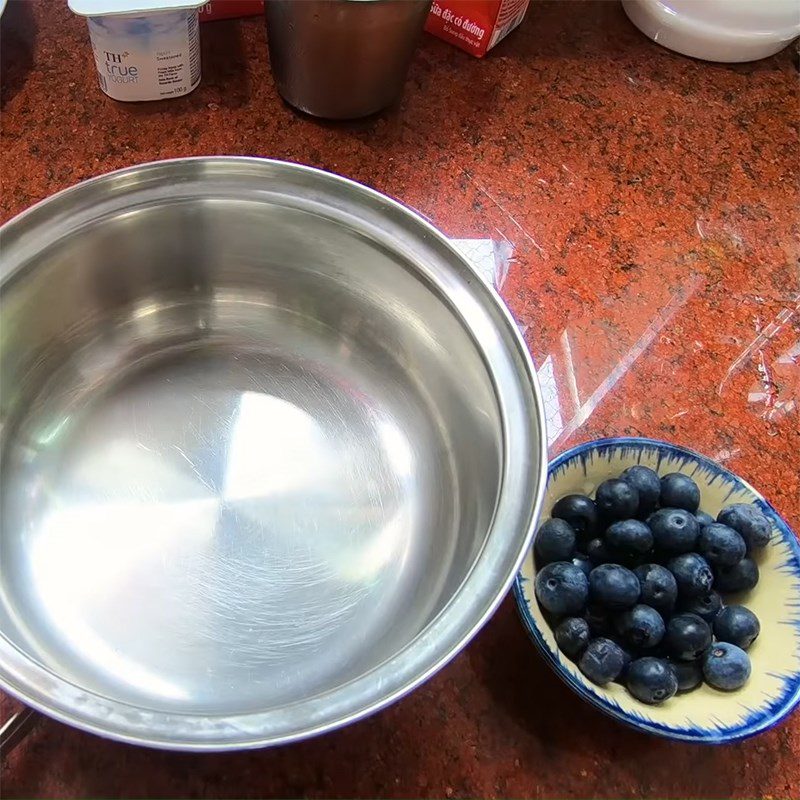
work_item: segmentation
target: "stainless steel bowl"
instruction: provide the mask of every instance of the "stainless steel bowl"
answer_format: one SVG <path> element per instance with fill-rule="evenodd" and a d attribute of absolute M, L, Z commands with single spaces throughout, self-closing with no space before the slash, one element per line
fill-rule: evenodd
<path fill-rule="evenodd" d="M 91 180 L 42 202 L 0 229 L 0 324 L 2 455 L 0 562 L 0 684 L 28 704 L 70 724 L 117 739 L 174 749 L 235 749 L 290 741 L 346 724 L 399 698 L 440 667 L 468 641 L 503 597 L 528 545 L 544 489 L 545 439 L 539 393 L 526 349 L 503 305 L 440 233 L 404 207 L 354 182 L 297 165 L 255 159 L 205 158 L 147 164 Z"/>

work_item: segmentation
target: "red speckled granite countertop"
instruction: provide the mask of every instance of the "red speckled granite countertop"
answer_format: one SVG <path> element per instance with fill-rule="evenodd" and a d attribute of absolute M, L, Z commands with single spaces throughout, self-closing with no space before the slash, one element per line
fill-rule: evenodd
<path fill-rule="evenodd" d="M 753 65 L 727 66 L 697 62 L 660 49 L 631 27 L 617 3 L 534 3 L 522 27 L 481 62 L 428 36 L 421 43 L 401 105 L 378 118 L 347 125 L 319 123 L 295 114 L 280 101 L 270 78 L 263 23 L 259 18 L 211 23 L 202 29 L 204 82 L 190 97 L 160 103 L 125 106 L 103 96 L 97 86 L 85 25 L 60 2 L 12 0 L 2 20 L 2 127 L 0 219 L 5 220 L 28 205 L 84 178 L 142 161 L 199 154 L 251 154 L 305 162 L 365 182 L 417 208 L 453 237 L 505 241 L 514 252 L 502 294 L 523 328 L 545 384 L 554 453 L 583 440 L 614 434 L 649 435 L 688 445 L 720 461 L 762 489 L 796 530 L 800 530 L 800 303 L 798 198 L 798 81 L 791 50 Z M 715 749 L 671 743 L 634 733 L 594 712 L 564 687 L 534 651 L 508 599 L 475 641 L 451 664 L 414 694 L 364 722 L 312 741 L 268 751 L 200 756 L 151 751 L 115 744 L 46 720 L 3 764 L 1 778 L 4 797 L 513 796 L 797 796 L 800 779 L 800 715 L 755 740 Z"/>

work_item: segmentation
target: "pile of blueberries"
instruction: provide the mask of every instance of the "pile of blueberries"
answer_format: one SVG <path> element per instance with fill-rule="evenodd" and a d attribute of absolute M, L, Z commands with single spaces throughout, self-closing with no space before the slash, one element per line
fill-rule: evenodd
<path fill-rule="evenodd" d="M 760 579 L 753 553 L 766 546 L 770 538 L 771 524 L 755 505 L 735 504 L 725 507 L 715 519 L 700 510 L 700 490 L 691 477 L 677 472 L 660 477 L 649 467 L 638 465 L 599 485 L 593 498 L 575 493 L 561 498 L 536 534 L 534 550 L 538 570 L 535 581 L 535 595 L 554 631 L 557 644 L 590 681 L 602 686 L 614 681 L 622 682 L 634 697 L 648 704 L 660 704 L 679 692 L 689 692 L 705 682 L 719 690 L 738 690 L 750 678 L 751 664 L 746 652 L 761 631 L 757 615 L 742 605 L 723 605 L 722 595 L 750 591 Z"/>

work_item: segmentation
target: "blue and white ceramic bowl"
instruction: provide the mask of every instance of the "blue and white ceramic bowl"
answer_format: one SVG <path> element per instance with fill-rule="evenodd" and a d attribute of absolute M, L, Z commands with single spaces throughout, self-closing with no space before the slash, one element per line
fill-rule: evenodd
<path fill-rule="evenodd" d="M 724 506 L 738 502 L 755 503 L 771 521 L 773 529 L 772 541 L 758 557 L 760 580 L 757 586 L 740 600 L 757 614 L 761 623 L 761 635 L 751 648 L 752 675 L 745 687 L 733 693 L 722 692 L 705 685 L 689 694 L 676 696 L 660 706 L 648 706 L 633 698 L 621 684 L 599 687 L 586 680 L 575 664 L 559 652 L 553 635 L 534 597 L 533 584 L 536 570 L 532 550 L 528 553 L 513 587 L 519 611 L 532 638 L 548 662 L 575 692 L 605 713 L 640 730 L 673 739 L 698 742 L 721 743 L 749 737 L 769 728 L 787 716 L 800 702 L 800 546 L 794 534 L 767 501 L 747 483 L 710 460 L 686 449 L 658 441 L 636 438 L 615 438 L 588 443 L 563 453 L 551 463 L 541 522 L 548 518 L 554 502 L 568 493 L 593 495 L 598 484 L 635 464 L 648 465 L 661 475 L 677 471 L 691 476 L 701 489 L 701 509 L 715 516 Z"/>

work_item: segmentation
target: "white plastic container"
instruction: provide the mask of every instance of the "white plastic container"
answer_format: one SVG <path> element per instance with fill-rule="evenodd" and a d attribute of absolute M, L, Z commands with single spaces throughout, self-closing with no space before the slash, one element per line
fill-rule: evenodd
<path fill-rule="evenodd" d="M 146 101 L 179 97 L 192 91 L 199 84 L 201 75 L 198 12 L 205 0 L 94 0 L 69 0 L 69 7 L 76 14 L 87 18 L 93 52 L 101 89 L 112 98 L 121 101 Z"/>
<path fill-rule="evenodd" d="M 657 43 L 682 54 L 709 61 L 733 63 L 757 60 L 773 55 L 782 49 L 800 34 L 800 2 L 796 0 L 623 0 L 623 6 L 630 20 L 646 35 Z"/>

